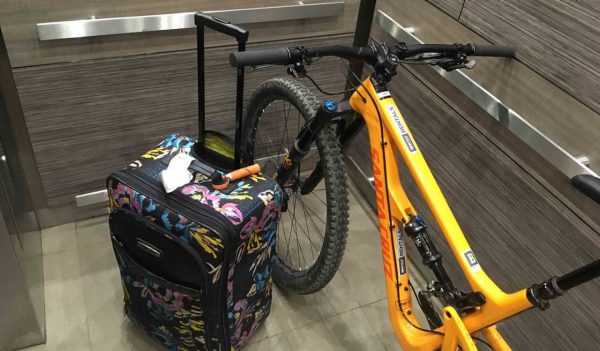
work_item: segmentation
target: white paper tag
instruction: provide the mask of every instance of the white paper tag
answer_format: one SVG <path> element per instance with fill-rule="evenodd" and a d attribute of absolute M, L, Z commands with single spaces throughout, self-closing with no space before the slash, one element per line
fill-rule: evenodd
<path fill-rule="evenodd" d="M 192 178 L 192 173 L 187 170 L 194 158 L 186 153 L 179 153 L 171 159 L 167 168 L 161 172 L 160 177 L 166 192 L 169 193 L 173 192 L 177 188 L 190 182 Z"/>

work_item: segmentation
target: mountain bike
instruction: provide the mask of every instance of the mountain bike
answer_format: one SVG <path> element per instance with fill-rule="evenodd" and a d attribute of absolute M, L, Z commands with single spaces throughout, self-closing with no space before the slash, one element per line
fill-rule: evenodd
<path fill-rule="evenodd" d="M 357 85 L 345 93 L 347 97 L 338 102 L 331 100 L 320 102 L 310 90 L 296 80 L 284 78 L 271 79 L 261 84 L 253 94 L 247 107 L 242 136 L 244 159 L 260 162 L 264 172 L 274 177 L 283 189 L 286 197 L 278 232 L 278 243 L 273 274 L 276 283 L 285 290 L 301 294 L 315 293 L 331 280 L 338 268 L 345 248 L 348 223 L 348 196 L 342 153 L 362 127 L 367 126 L 373 169 L 378 221 L 390 319 L 396 335 L 404 350 L 477 350 L 474 340 L 479 340 L 495 350 L 511 350 L 494 325 L 499 322 L 534 307 L 545 309 L 549 307 L 549 301 L 576 286 L 600 276 L 600 259 L 560 277 L 556 276 L 513 293 L 505 293 L 488 276 L 478 261 L 432 174 L 412 134 L 387 87 L 399 64 L 422 63 L 439 66 L 449 71 L 474 66 L 471 56 L 513 57 L 514 49 L 506 46 L 462 44 L 423 44 L 417 45 L 373 43 L 366 47 L 331 46 L 316 48 L 284 48 L 231 53 L 230 64 L 235 67 L 270 65 L 285 65 L 293 76 L 306 76 L 306 67 L 325 56 L 364 61 L 373 71 L 364 81 L 356 77 Z M 462 291 L 455 287 L 442 263 L 442 257 L 427 232 L 427 224 L 414 208 L 404 191 L 400 180 L 396 155 L 404 161 L 433 214 L 472 291 Z M 413 241 L 425 266 L 431 270 L 435 278 L 425 289 L 415 294 L 426 319 L 428 327 L 421 325 L 415 316 L 412 300 L 405 237 Z M 443 306 L 441 313 L 433 306 L 435 301 Z M 355 113 L 358 117 L 353 119 L 346 117 Z M 487 341 L 483 341 L 476 333 L 481 333 Z"/>

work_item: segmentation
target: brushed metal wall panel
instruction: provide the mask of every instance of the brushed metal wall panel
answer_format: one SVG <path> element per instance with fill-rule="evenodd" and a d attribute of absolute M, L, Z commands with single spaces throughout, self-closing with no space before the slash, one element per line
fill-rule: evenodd
<path fill-rule="evenodd" d="M 501 150 L 406 69 L 401 69 L 390 85 L 390 91 L 395 98 L 403 115 L 475 252 L 483 268 L 504 290 L 513 291 L 530 285 L 552 275 L 563 273 L 596 259 L 600 248 L 600 235 L 585 224 L 570 210 Z M 513 349 L 597 349 L 600 345 L 600 335 L 592 331 L 600 328 L 600 307 L 595 303 L 600 282 L 596 281 L 569 292 L 564 298 L 553 301 L 551 309 L 544 312 L 530 311 L 499 324 L 499 328 Z M 445 258 L 444 262 L 453 277 L 460 277 L 461 273 L 448 246 L 444 242 L 429 210 L 420 195 L 405 166 L 401 166 L 402 182 L 414 205 L 430 225 L 430 234 Z M 348 153 L 355 160 L 368 162 L 369 147 L 363 134 Z M 364 170 L 369 168 L 368 164 L 358 165 Z M 459 285 L 466 286 L 466 281 L 462 280 Z"/>
<path fill-rule="evenodd" d="M 193 136 L 197 135 L 196 56 L 194 50 L 178 52 L 30 67 L 15 70 L 15 76 L 48 204 L 52 207 L 73 204 L 75 195 L 104 188 L 104 178 L 111 172 L 127 164 L 171 132 L 178 132 Z M 235 87 L 235 72 L 228 64 L 228 54 L 233 47 L 207 49 L 206 59 L 207 105 L 207 128 L 233 134 Z M 309 71 L 326 89 L 341 90 L 345 81 L 337 59 L 323 59 L 319 64 L 309 67 Z M 272 76 L 285 75 L 285 67 L 273 67 L 247 73 L 246 96 L 262 81 Z M 294 45 L 325 45 L 351 42 L 351 34 L 293 41 Z M 269 46 L 281 46 L 281 43 L 270 43 Z M 258 45 L 252 44 L 249 49 Z"/>
<path fill-rule="evenodd" d="M 86 19 L 90 17 L 103 18 L 217 10 L 270 6 L 293 5 L 297 1 L 253 0 L 249 1 L 233 0 L 210 1 L 206 0 L 133 0 L 124 2 L 116 0 L 93 0 L 89 1 L 61 0 L 46 2 L 31 0 L 5 2 L 0 8 L 0 23 L 3 29 L 13 67 L 21 67 L 33 65 L 142 54 L 190 49 L 195 46 L 195 33 L 194 29 L 130 34 L 102 37 L 73 39 L 44 42 L 39 42 L 36 23 Z M 251 32 L 250 41 L 268 41 L 290 39 L 305 35 L 321 35 L 353 32 L 359 0 L 348 0 L 345 5 L 344 14 L 339 16 L 267 23 L 257 23 L 244 25 Z M 231 38 L 210 31 L 206 33 L 206 41 L 212 46 L 228 45 L 232 42 Z M 304 3 L 316 3 L 322 0 L 309 0 Z"/>
<path fill-rule="evenodd" d="M 37 23 L 38 34 L 40 41 L 49 40 L 67 39 L 159 31 L 165 31 L 195 28 L 194 19 L 196 12 L 186 12 L 184 13 L 172 13 L 153 15 L 87 19 L 44 23 Z M 341 15 L 344 9 L 344 0 L 317 3 L 301 3 L 292 5 L 268 6 L 227 10 L 205 11 L 203 13 L 240 25 L 251 23 L 262 23 L 303 19 L 329 17 Z"/>
<path fill-rule="evenodd" d="M 597 112 L 600 112 L 600 97 L 597 93 L 600 89 L 600 39 L 600 3 L 596 1 L 565 0 L 561 1 L 529 0 L 481 1 L 467 0 L 461 18 L 462 23 L 492 42 L 513 44 L 519 49 L 517 57 L 529 67 L 559 87 Z"/>
<path fill-rule="evenodd" d="M 426 0 L 443 11 L 450 16 L 458 20 L 461 14 L 464 4 L 466 0 Z"/>

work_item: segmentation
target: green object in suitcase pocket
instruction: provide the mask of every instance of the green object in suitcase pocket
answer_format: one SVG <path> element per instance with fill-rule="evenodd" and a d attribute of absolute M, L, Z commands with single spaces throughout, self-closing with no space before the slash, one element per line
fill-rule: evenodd
<path fill-rule="evenodd" d="M 233 159 L 234 155 L 234 147 L 232 141 L 226 136 L 222 134 L 210 131 L 207 131 L 205 135 L 204 144 L 205 148 L 228 158 Z"/>

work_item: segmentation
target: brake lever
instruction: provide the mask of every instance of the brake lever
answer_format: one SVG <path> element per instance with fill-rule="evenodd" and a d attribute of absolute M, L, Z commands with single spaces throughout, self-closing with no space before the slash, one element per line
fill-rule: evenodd
<path fill-rule="evenodd" d="M 467 61 L 459 63 L 456 63 L 456 61 L 454 61 L 446 63 L 438 64 L 443 69 L 448 72 L 458 69 L 466 68 L 467 69 L 472 69 L 476 65 L 476 61 L 472 60 L 474 61 Z"/>
<path fill-rule="evenodd" d="M 268 64 L 264 65 L 256 65 L 250 66 L 250 71 L 252 72 L 261 70 L 269 68 L 276 66 L 277 65 L 271 64 Z"/>
<path fill-rule="evenodd" d="M 298 62 L 297 62 L 292 65 L 287 67 L 286 72 L 290 75 L 294 77 L 294 78 L 305 77 L 307 72 L 303 64 Z"/>

